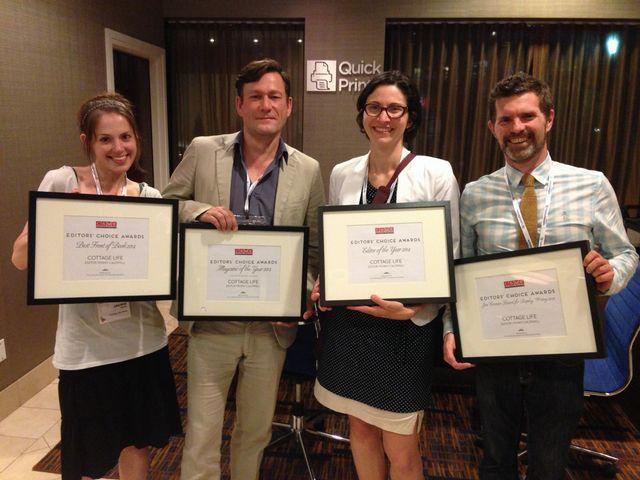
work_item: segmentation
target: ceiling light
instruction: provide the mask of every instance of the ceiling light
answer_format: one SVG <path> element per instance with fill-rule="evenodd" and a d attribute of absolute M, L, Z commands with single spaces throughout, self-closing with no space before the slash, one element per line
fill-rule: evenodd
<path fill-rule="evenodd" d="M 611 56 L 615 55 L 618 51 L 619 50 L 620 42 L 619 38 L 616 34 L 612 34 L 607 38 L 606 43 L 607 50 L 610 56 Z"/>

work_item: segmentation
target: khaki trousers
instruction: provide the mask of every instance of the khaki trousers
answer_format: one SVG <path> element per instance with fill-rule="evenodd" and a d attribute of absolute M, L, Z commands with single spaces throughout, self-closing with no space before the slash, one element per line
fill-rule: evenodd
<path fill-rule="evenodd" d="M 267 322 L 201 322 L 194 325 L 189 341 L 188 354 L 188 423 L 181 467 L 181 480 L 219 480 L 223 421 L 229 387 L 237 368 L 238 372 L 236 396 L 236 420 L 231 439 L 231 454 L 230 467 L 232 480 L 257 480 L 264 450 L 270 439 L 280 376 L 287 351 L 277 343 L 272 326 Z"/>

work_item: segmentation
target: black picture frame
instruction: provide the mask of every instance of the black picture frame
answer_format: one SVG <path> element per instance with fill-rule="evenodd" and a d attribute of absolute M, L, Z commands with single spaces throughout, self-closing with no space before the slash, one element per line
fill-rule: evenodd
<path fill-rule="evenodd" d="M 452 305 L 452 318 L 457 349 L 456 356 L 460 361 L 478 363 L 589 358 L 602 358 L 605 354 L 602 327 L 595 297 L 596 293 L 594 278 L 584 270 L 583 260 L 589 249 L 589 243 L 585 240 L 455 260 L 457 303 Z M 534 303 L 535 307 L 510 307 L 506 309 L 507 329 L 512 328 L 511 333 L 499 338 L 488 338 L 483 333 L 482 309 L 494 307 L 506 299 L 513 301 L 526 293 L 527 302 Z M 535 332 L 535 328 L 528 325 L 539 322 L 528 318 L 531 314 L 522 313 L 546 308 L 541 305 L 553 298 L 560 306 L 566 335 L 546 335 Z M 555 270 L 552 276 L 559 291 L 545 297 L 549 290 L 537 290 L 507 293 L 510 288 L 526 288 L 525 280 L 504 280 L 518 275 L 521 279 Z M 479 279 L 496 278 L 503 281 L 504 292 L 495 296 L 497 304 L 489 305 L 493 300 L 479 294 L 477 288 Z M 513 319 L 523 327 L 512 326 L 509 322 Z M 519 314 L 511 315 L 512 308 L 518 309 Z"/>
<path fill-rule="evenodd" d="M 178 319 L 182 321 L 262 321 L 299 322 L 306 308 L 309 229 L 305 226 L 281 226 L 239 225 L 238 230 L 234 232 L 224 232 L 216 230 L 214 226 L 208 223 L 195 222 L 180 224 L 180 249 L 178 303 Z M 279 282 L 282 301 L 276 302 L 257 299 L 235 300 L 207 299 L 207 276 L 208 246 L 224 244 L 252 249 L 256 246 L 280 246 Z M 291 293 L 291 289 L 298 290 Z"/>
<path fill-rule="evenodd" d="M 30 191 L 29 196 L 27 305 L 160 300 L 174 299 L 176 295 L 178 212 L 178 200 L 157 198 Z M 65 266 L 64 219 L 73 216 L 99 218 L 133 219 L 148 218 L 149 231 L 147 264 L 149 268 L 147 278 L 131 280 L 114 278 L 64 279 Z"/>
<path fill-rule="evenodd" d="M 319 208 L 320 278 L 320 304 L 324 306 L 375 305 L 369 296 L 376 294 L 388 300 L 395 300 L 405 304 L 446 303 L 455 301 L 455 282 L 453 266 L 453 253 L 450 205 L 448 201 L 434 201 L 432 202 L 419 202 L 338 206 L 323 206 Z M 349 276 L 349 251 L 348 228 L 369 225 L 399 225 L 409 223 L 423 223 L 419 231 L 422 236 L 423 247 L 422 256 L 425 277 L 423 281 L 389 282 L 384 279 L 373 282 L 361 282 L 358 286 L 344 278 Z M 381 272 L 383 276 L 388 272 Z"/>

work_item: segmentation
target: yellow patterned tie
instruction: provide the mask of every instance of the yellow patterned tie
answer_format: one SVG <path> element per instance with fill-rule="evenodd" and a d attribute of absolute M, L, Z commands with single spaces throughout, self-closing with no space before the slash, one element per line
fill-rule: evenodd
<path fill-rule="evenodd" d="M 534 186 L 535 184 L 535 179 L 531 174 L 525 173 L 520 182 L 525 186 L 520 205 L 520 210 L 534 247 L 536 247 L 538 243 L 537 218 L 537 199 Z M 519 232 L 519 248 L 522 249 L 528 247 L 521 229 Z"/>

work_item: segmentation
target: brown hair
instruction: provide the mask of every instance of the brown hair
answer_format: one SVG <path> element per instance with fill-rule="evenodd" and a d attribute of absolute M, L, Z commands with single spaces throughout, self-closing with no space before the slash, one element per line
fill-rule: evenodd
<path fill-rule="evenodd" d="M 378 87 L 386 85 L 392 85 L 397 87 L 404 95 L 407 101 L 407 106 L 409 118 L 411 125 L 405 129 L 403 137 L 403 142 L 408 148 L 411 141 L 415 138 L 422 121 L 422 105 L 419 92 L 415 84 L 404 74 L 398 71 L 385 71 L 371 78 L 359 95 L 357 102 L 357 107 L 358 113 L 356 117 L 356 121 L 362 133 L 366 135 L 363 118 L 365 105 L 368 98 Z"/>
<path fill-rule="evenodd" d="M 278 73 L 284 80 L 286 96 L 290 98 L 290 79 L 288 75 L 283 69 L 280 63 L 273 59 L 265 58 L 266 59 L 256 60 L 251 62 L 241 69 L 236 80 L 235 85 L 238 97 L 242 98 L 243 92 L 243 88 L 245 84 L 255 82 L 259 80 L 266 74 L 272 72 Z"/>
<path fill-rule="evenodd" d="M 548 120 L 551 110 L 554 108 L 552 95 L 549 87 L 547 83 L 521 71 L 503 79 L 496 84 L 491 93 L 489 99 L 489 110 L 491 123 L 496 121 L 496 100 L 500 98 L 504 98 L 531 92 L 535 93 L 539 100 L 539 108 Z"/>
<path fill-rule="evenodd" d="M 123 96 L 117 93 L 106 92 L 98 95 L 84 102 L 79 109 L 77 116 L 79 131 L 87 137 L 82 145 L 87 158 L 92 159 L 92 146 L 95 136 L 95 130 L 98 120 L 103 113 L 116 113 L 123 116 L 127 119 L 135 137 L 136 145 L 136 156 L 132 165 L 131 170 L 138 171 L 142 171 L 139 161 L 141 154 L 141 144 L 139 132 L 133 111 L 133 104 Z"/>

